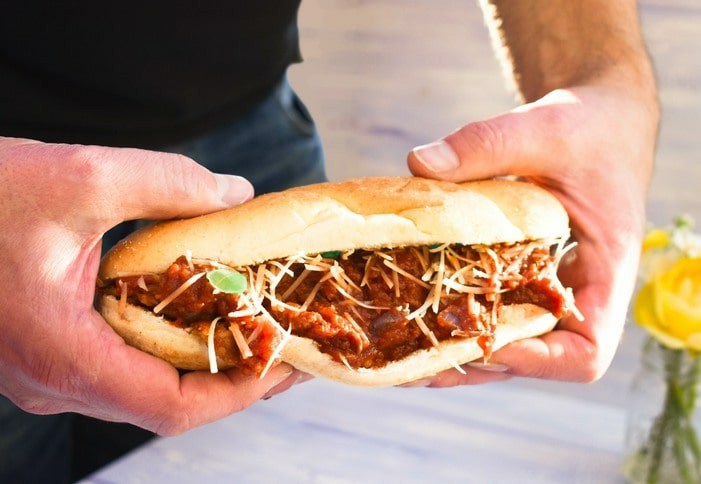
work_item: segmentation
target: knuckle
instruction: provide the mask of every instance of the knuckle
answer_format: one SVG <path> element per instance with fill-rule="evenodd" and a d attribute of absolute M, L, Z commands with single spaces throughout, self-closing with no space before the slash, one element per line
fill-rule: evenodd
<path fill-rule="evenodd" d="M 110 172 L 111 165 L 107 161 L 107 156 L 103 148 L 79 145 L 58 145 L 54 148 L 57 152 L 55 158 L 61 160 L 62 174 L 63 180 L 81 189 L 72 191 L 71 196 L 86 196 L 91 197 L 104 191 L 110 184 L 111 177 Z"/>
<path fill-rule="evenodd" d="M 183 411 L 169 411 L 169 413 L 161 418 L 155 429 L 156 433 L 161 436 L 168 437 L 176 436 L 186 432 L 192 428 L 191 420 L 189 414 Z"/>
<path fill-rule="evenodd" d="M 15 400 L 15 405 L 19 408 L 25 412 L 36 415 L 45 415 L 56 412 L 44 399 L 26 397 L 22 397 Z"/>
<path fill-rule="evenodd" d="M 582 383 L 593 383 L 599 380 L 604 374 L 608 366 L 608 359 L 603 356 L 594 344 L 587 344 L 581 351 L 581 357 L 579 367 L 579 372 L 577 380 Z"/>
<path fill-rule="evenodd" d="M 45 400 L 34 393 L 26 389 L 21 390 L 5 394 L 16 406 L 27 413 L 36 414 L 44 414 L 50 412 Z"/>
<path fill-rule="evenodd" d="M 199 198 L 216 190 L 216 183 L 213 177 L 207 176 L 203 176 L 205 169 L 191 159 L 181 154 L 173 154 L 168 156 L 167 162 L 160 165 L 163 172 L 161 177 L 169 193 L 180 198 Z"/>
<path fill-rule="evenodd" d="M 55 390 L 56 385 L 52 381 L 49 385 L 40 379 L 34 379 L 32 384 L 19 389 L 12 393 L 7 395 L 15 405 L 24 411 L 32 414 L 43 415 L 58 412 L 66 409 L 62 405 L 62 399 L 65 394 Z M 61 398 L 56 398 L 52 395 L 59 395 Z M 27 375 L 31 379 L 35 378 L 32 375 Z"/>
<path fill-rule="evenodd" d="M 579 148 L 588 150 L 595 149 L 597 145 L 579 146 L 581 136 L 577 136 L 577 131 L 581 130 L 583 126 L 588 125 L 585 120 L 580 118 L 578 113 L 569 109 L 542 109 L 535 112 L 534 123 L 538 128 L 535 134 L 547 144 L 550 152 L 565 156 L 572 152 L 574 145 Z"/>
<path fill-rule="evenodd" d="M 483 156 L 487 157 L 488 161 L 497 161 L 501 159 L 504 151 L 505 143 L 505 136 L 503 131 L 498 125 L 488 121 L 480 121 L 472 123 L 458 132 L 460 142 L 465 145 L 468 150 L 479 153 Z"/>

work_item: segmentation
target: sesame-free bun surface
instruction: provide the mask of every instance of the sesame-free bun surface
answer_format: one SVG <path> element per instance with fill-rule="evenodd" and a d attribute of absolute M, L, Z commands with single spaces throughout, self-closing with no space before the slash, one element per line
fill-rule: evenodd
<path fill-rule="evenodd" d="M 234 208 L 194 218 L 158 223 L 136 232 L 116 245 L 103 260 L 99 276 L 103 280 L 117 278 L 119 273 L 162 272 L 176 259 L 189 251 L 196 258 L 214 259 L 233 268 L 302 253 L 311 254 L 332 250 L 369 249 L 440 243 L 487 244 L 566 236 L 569 230 L 567 214 L 558 201 L 545 190 L 528 183 L 502 180 L 488 180 L 458 184 L 414 177 L 379 177 L 354 179 L 336 183 L 315 184 L 260 196 Z"/>

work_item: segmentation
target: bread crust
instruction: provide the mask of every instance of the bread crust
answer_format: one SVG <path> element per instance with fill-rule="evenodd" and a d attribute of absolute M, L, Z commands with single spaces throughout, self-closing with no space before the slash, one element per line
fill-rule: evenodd
<path fill-rule="evenodd" d="M 105 280 L 116 278 L 121 272 L 161 273 L 178 257 L 190 251 L 193 257 L 216 260 L 233 268 L 303 253 L 310 254 L 333 250 L 371 249 L 440 243 L 480 244 L 511 243 L 526 240 L 568 236 L 568 215 L 554 195 L 530 183 L 502 180 L 489 180 L 457 184 L 414 177 L 377 177 L 310 185 L 260 196 L 234 208 L 190 219 L 162 222 L 136 232 L 116 245 L 102 261 L 99 278 Z"/>

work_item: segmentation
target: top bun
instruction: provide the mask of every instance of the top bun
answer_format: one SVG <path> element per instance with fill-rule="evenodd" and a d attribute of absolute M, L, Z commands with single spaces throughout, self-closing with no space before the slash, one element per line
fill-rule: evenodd
<path fill-rule="evenodd" d="M 136 232 L 116 245 L 103 260 L 99 276 L 102 280 L 115 278 L 121 273 L 162 272 L 175 260 L 190 250 L 192 257 L 215 260 L 234 268 L 302 253 L 311 254 L 327 251 L 386 248 L 441 243 L 479 244 L 512 243 L 519 241 L 567 236 L 569 232 L 567 213 L 557 199 L 546 191 L 530 183 L 502 180 L 487 180 L 459 184 L 414 177 L 379 177 L 353 179 L 341 182 L 315 184 L 259 196 L 237 207 L 193 218 L 158 223 Z"/>

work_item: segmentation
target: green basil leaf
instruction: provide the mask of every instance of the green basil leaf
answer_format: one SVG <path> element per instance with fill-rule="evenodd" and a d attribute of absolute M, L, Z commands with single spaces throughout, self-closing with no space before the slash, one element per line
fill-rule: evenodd
<path fill-rule="evenodd" d="M 342 255 L 342 251 L 329 251 L 327 252 L 320 253 L 323 258 L 337 259 Z"/>
<path fill-rule="evenodd" d="M 207 272 L 206 276 L 211 285 L 220 292 L 230 294 L 242 294 L 247 288 L 247 281 L 244 275 L 236 271 L 228 269 L 218 269 Z"/>

